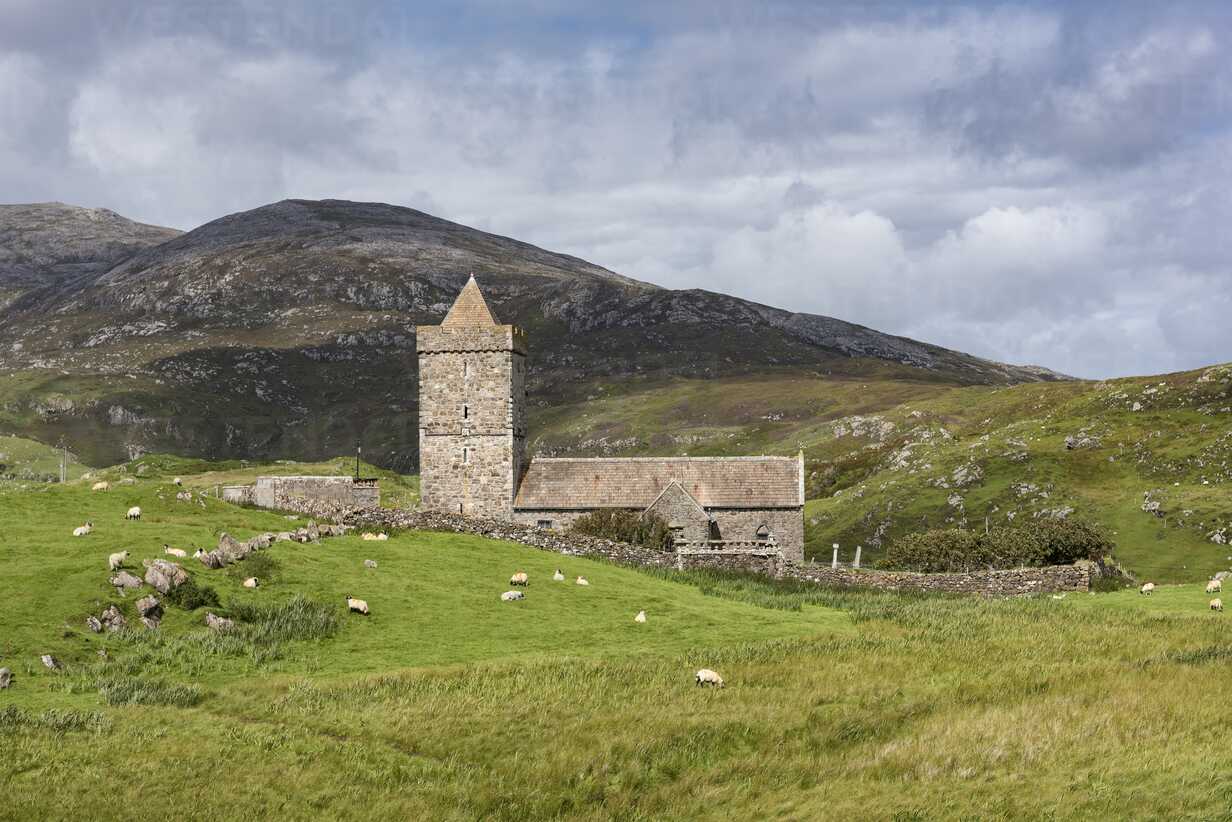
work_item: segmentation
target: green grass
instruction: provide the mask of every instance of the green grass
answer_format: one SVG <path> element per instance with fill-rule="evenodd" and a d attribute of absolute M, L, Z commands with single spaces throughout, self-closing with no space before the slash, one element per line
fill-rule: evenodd
<path fill-rule="evenodd" d="M 152 797 L 193 817 L 512 819 L 853 818 L 1112 818 L 1209 819 L 1227 816 L 1232 779 L 1222 766 L 1226 701 L 1217 684 L 1232 664 L 1229 616 L 1209 612 L 1201 585 L 1162 586 L 1149 598 L 1134 591 L 1010 601 L 828 590 L 731 574 L 643 572 L 471 537 L 411 531 L 379 544 L 341 537 L 313 545 L 279 544 L 256 556 L 278 562 L 268 584 L 251 592 L 229 573 L 187 564 L 198 583 L 216 588 L 237 630 L 213 635 L 201 625 L 202 613 L 168 607 L 162 629 L 98 636 L 84 630 L 83 615 L 116 601 L 132 620 L 132 596 L 120 600 L 106 584 L 106 554 L 127 545 L 133 566 L 171 544 L 212 543 L 220 529 L 240 535 L 288 525 L 281 515 L 209 502 L 205 508 L 168 502 L 169 483 L 145 479 L 103 495 L 76 485 L 0 490 L 0 600 L 6 603 L 0 654 L 18 676 L 13 688 L 0 693 L 0 818 L 124 818 Z M 532 575 L 525 602 L 498 602 L 514 569 Z M 723 673 L 725 690 L 697 689 L 691 673 L 703 665 Z M 549 580 L 556 566 L 590 577 L 589 589 Z M 370 618 L 344 613 L 344 592 L 369 600 Z M 44 671 L 36 656 L 50 651 L 62 658 L 64 672 Z M 68 529 L 91 516 L 96 534 L 73 540 Z M 146 510 L 140 523 L 123 522 L 123 509 L 137 502 Z M 651 618 L 642 626 L 631 620 L 640 608 Z"/>

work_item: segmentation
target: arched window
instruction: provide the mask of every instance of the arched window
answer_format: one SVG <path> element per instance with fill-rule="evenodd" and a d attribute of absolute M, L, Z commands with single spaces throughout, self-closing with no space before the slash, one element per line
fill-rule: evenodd
<path fill-rule="evenodd" d="M 760 541 L 767 541 L 771 536 L 771 532 L 767 525 L 763 523 L 756 529 L 756 539 Z"/>

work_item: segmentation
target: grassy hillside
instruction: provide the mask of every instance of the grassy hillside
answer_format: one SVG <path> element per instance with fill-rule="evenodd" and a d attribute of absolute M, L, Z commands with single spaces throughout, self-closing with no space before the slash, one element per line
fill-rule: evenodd
<path fill-rule="evenodd" d="M 810 549 L 828 558 L 830 544 L 838 541 L 847 555 L 860 543 L 874 559 L 885 544 L 901 534 L 930 527 L 980 527 L 1033 517 L 1079 516 L 1101 524 L 1115 536 L 1120 560 L 1140 575 L 1164 581 L 1200 580 L 1231 565 L 1232 546 L 1218 542 L 1220 529 L 1232 540 L 1232 367 L 1221 366 L 1194 372 L 1103 382 L 960 389 L 903 405 L 882 414 L 836 421 L 825 435 L 807 445 L 809 497 L 806 519 Z M 1159 502 L 1158 512 L 1143 511 L 1143 503 Z"/>
<path fill-rule="evenodd" d="M 261 552 L 232 570 L 207 571 L 188 563 L 197 582 L 217 589 L 225 610 L 253 620 L 233 641 L 208 637 L 195 614 L 171 608 L 159 632 L 96 636 L 83 629 L 83 617 L 114 600 L 132 618 L 132 596 L 120 600 L 106 584 L 106 553 L 128 546 L 135 564 L 171 544 L 211 543 L 221 528 L 241 535 L 288 525 L 283 516 L 219 504 L 176 503 L 166 482 L 144 478 L 101 495 L 76 485 L 0 489 L 0 600 L 6 603 L 0 660 L 18 674 L 13 688 L 0 692 L 0 784 L 5 818 L 129 818 L 133 807 L 190 809 L 193 817 L 513 819 L 796 818 L 1216 818 L 1227 812 L 1232 780 L 1222 768 L 1224 696 L 1208 684 L 1229 665 L 1227 616 L 1208 612 L 1200 586 L 1163 587 L 1152 599 L 1131 592 L 1010 602 L 830 592 L 700 575 L 648 574 L 474 538 L 409 532 L 377 544 L 351 537 Z M 509 572 L 522 567 L 532 574 L 524 603 L 499 603 Z M 728 683 L 723 691 L 694 688 L 690 673 L 703 664 L 719 669 Z M 290 604 L 299 595 L 304 622 L 275 624 L 260 608 Z M 341 595 L 366 597 L 374 611 L 368 619 L 341 613 Z M 547 579 L 556 565 L 591 578 L 589 589 Z M 241 588 L 238 579 L 258 567 L 267 581 L 257 592 Z M 36 655 L 50 651 L 67 663 L 59 674 L 43 670 Z M 99 526 L 91 537 L 72 539 L 68 529 L 88 517 Z M 134 502 L 146 510 L 142 522 L 124 522 L 120 514 Z M 651 617 L 644 626 L 630 619 L 642 607 Z"/>
<path fill-rule="evenodd" d="M 58 449 L 40 442 L 12 435 L 0 435 L 0 476 L 18 480 L 28 480 L 43 481 L 58 479 L 61 468 L 62 452 Z M 68 452 L 68 478 L 73 481 L 89 471 L 89 467 L 82 464 L 74 453 Z"/>

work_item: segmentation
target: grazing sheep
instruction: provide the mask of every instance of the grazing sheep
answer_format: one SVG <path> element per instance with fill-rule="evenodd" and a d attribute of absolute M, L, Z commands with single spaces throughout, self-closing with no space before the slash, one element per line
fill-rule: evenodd
<path fill-rule="evenodd" d="M 179 558 L 185 558 L 187 555 L 184 550 L 170 547 L 164 543 L 164 553 Z"/>
<path fill-rule="evenodd" d="M 705 685 L 710 686 L 724 687 L 724 682 L 721 676 L 714 671 L 709 669 L 702 669 L 696 672 L 696 685 L 699 686 Z"/>
<path fill-rule="evenodd" d="M 173 480 L 173 484 L 177 486 L 182 486 L 182 479 L 179 477 L 175 477 Z"/>
<path fill-rule="evenodd" d="M 103 491 L 108 491 L 110 488 L 110 483 L 106 481 L 100 481 L 95 483 L 91 486 L 91 490 L 96 492 Z"/>
<path fill-rule="evenodd" d="M 525 598 L 525 594 L 520 591 L 511 591 L 504 592 L 501 596 L 501 600 L 507 602 L 521 600 Z"/>
<path fill-rule="evenodd" d="M 73 530 L 73 537 L 80 537 L 85 536 L 91 533 L 93 528 L 92 522 L 88 521 L 83 525 L 78 527 Z"/>
<path fill-rule="evenodd" d="M 576 584 L 580 586 L 589 586 L 590 583 L 588 581 L 584 576 L 578 576 L 576 579 Z"/>
<path fill-rule="evenodd" d="M 370 613 L 368 603 L 363 600 L 352 598 L 348 593 L 345 597 L 348 608 L 350 612 L 361 614 L 366 616 Z"/>
<path fill-rule="evenodd" d="M 374 560 L 370 559 L 364 559 L 364 566 L 369 569 L 375 569 L 378 567 L 378 563 Z"/>
<path fill-rule="evenodd" d="M 129 552 L 128 550 L 111 554 L 108 559 L 109 570 L 116 571 L 122 567 L 123 563 L 129 556 Z"/>
<path fill-rule="evenodd" d="M 564 581 L 565 577 L 560 569 L 556 569 L 556 570 L 553 576 L 553 581 Z"/>
<path fill-rule="evenodd" d="M 176 492 L 175 499 L 180 502 L 192 502 L 192 491 L 183 491 L 181 492 Z"/>
<path fill-rule="evenodd" d="M 647 621 L 646 612 L 643 610 L 638 612 L 634 619 L 635 623 L 644 623 Z"/>
<path fill-rule="evenodd" d="M 1155 589 L 1155 584 L 1148 582 L 1141 586 L 1140 591 L 1140 595 L 1151 595 Z"/>
<path fill-rule="evenodd" d="M 520 586 L 524 587 L 528 586 L 528 574 L 520 571 L 511 576 L 509 585 L 514 586 Z"/>
<path fill-rule="evenodd" d="M 1210 610 L 1222 612 L 1223 608 L 1222 600 L 1219 598 L 1215 598 L 1210 601 L 1209 606 Z"/>
<path fill-rule="evenodd" d="M 259 587 L 259 579 L 255 577 L 251 577 L 244 580 L 242 584 L 244 588 L 254 589 Z"/>
<path fill-rule="evenodd" d="M 1221 580 L 1212 580 L 1207 583 L 1205 590 L 1206 594 L 1217 593 L 1221 593 Z"/>
<path fill-rule="evenodd" d="M 132 506 L 127 512 L 125 516 L 125 520 L 141 520 L 142 512 L 140 506 Z"/>

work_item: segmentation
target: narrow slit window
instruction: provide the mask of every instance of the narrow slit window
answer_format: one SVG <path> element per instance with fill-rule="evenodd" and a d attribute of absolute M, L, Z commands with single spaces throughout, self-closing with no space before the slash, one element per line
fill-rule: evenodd
<path fill-rule="evenodd" d="M 463 373 L 464 378 L 468 378 L 470 375 L 470 365 L 469 361 L 464 361 L 464 375 Z"/>
<path fill-rule="evenodd" d="M 463 419 L 469 419 L 469 406 L 464 404 L 463 407 Z"/>
<path fill-rule="evenodd" d="M 469 463 L 469 448 L 464 447 L 462 453 L 463 459 L 463 463 L 465 464 Z"/>

